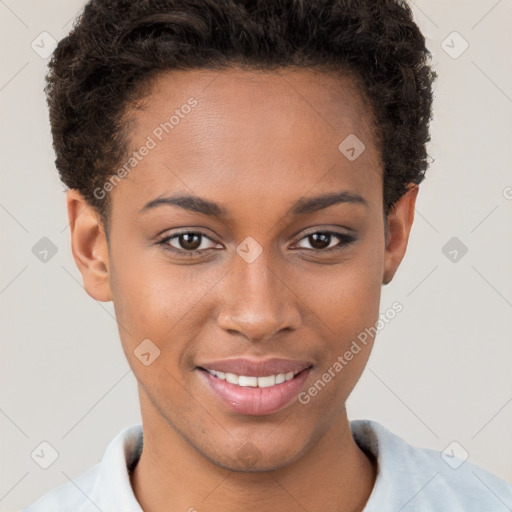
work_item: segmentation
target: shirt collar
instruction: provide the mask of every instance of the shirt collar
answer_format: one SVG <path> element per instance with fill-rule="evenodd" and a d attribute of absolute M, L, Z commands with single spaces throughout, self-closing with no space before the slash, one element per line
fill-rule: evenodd
<path fill-rule="evenodd" d="M 131 486 L 130 475 L 139 459 L 143 445 L 143 425 L 139 423 L 127 427 L 117 434 L 108 446 L 103 457 L 100 467 L 100 473 L 90 499 L 99 509 L 107 511 L 116 510 L 123 510 L 123 512 L 143 512 Z M 385 462 L 379 440 L 384 434 L 391 435 L 380 423 L 369 420 L 351 420 L 350 427 L 355 441 L 362 450 L 373 455 L 377 461 L 377 475 L 374 487 L 363 512 L 369 512 L 374 503 L 380 503 L 388 486 L 385 481 L 387 472 L 383 466 Z"/>
<path fill-rule="evenodd" d="M 121 510 L 125 512 L 144 512 L 136 498 L 130 483 L 130 474 L 139 458 L 142 450 L 143 440 L 143 431 L 142 424 L 138 423 L 125 428 L 111 441 L 106 450 L 100 466 L 100 474 L 95 488 L 92 493 L 92 499 L 99 509 L 106 511 Z"/>

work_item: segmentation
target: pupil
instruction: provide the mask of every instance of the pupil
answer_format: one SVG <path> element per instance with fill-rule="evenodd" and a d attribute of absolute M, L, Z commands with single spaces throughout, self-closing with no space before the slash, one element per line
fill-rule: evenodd
<path fill-rule="evenodd" d="M 309 236 L 311 245 L 315 248 L 317 249 L 321 249 L 329 246 L 330 238 L 331 235 L 326 233 L 316 233 Z"/>
<path fill-rule="evenodd" d="M 185 233 L 187 234 L 182 234 L 179 239 L 182 247 L 187 250 L 193 250 L 197 249 L 200 245 L 200 239 L 201 235 L 196 233 Z M 196 242 L 195 243 L 190 240 L 194 238 L 195 238 Z"/>

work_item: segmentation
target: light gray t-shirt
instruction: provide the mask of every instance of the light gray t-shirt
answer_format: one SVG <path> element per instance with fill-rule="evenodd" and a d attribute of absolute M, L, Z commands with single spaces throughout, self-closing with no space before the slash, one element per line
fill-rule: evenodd
<path fill-rule="evenodd" d="M 512 485 L 477 466 L 456 456 L 454 448 L 442 452 L 411 445 L 376 421 L 368 420 L 351 420 L 350 425 L 355 440 L 362 450 L 372 453 L 377 460 L 378 470 L 375 485 L 363 512 L 512 512 Z M 134 424 L 124 429 L 110 442 L 101 461 L 73 480 L 51 490 L 21 512 L 114 512 L 143 512 L 131 488 L 129 472 L 133 469 L 141 453 L 143 438 L 142 424 Z"/>

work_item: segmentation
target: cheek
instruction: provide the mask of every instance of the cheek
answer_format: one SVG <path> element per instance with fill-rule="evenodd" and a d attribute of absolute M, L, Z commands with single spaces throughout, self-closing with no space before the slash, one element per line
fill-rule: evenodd
<path fill-rule="evenodd" d="M 313 267 L 309 272 L 302 272 L 298 282 L 300 287 L 297 293 L 316 317 L 313 322 L 323 326 L 326 335 L 333 336 L 339 335 L 340 341 L 356 335 L 370 324 L 374 324 L 378 316 L 380 299 L 383 260 L 378 251 L 360 247 L 359 251 L 354 251 L 339 265 Z"/>
<path fill-rule="evenodd" d="M 342 405 L 362 373 L 370 354 L 375 333 L 374 329 L 379 318 L 383 256 L 383 237 L 380 241 L 376 233 L 373 239 L 366 240 L 339 266 L 319 267 L 314 272 L 304 273 L 300 292 L 312 314 L 310 321 L 315 327 L 315 333 L 323 340 L 324 354 L 322 361 L 322 367 L 318 369 L 315 380 L 325 378 L 329 383 L 325 386 L 328 390 L 323 397 L 331 397 Z M 316 388 L 323 389 L 321 382 Z"/>
<path fill-rule="evenodd" d="M 299 401 L 308 409 L 311 418 L 322 417 L 326 425 L 330 425 L 344 408 L 347 400 L 364 370 L 372 350 L 374 337 L 373 329 L 379 317 L 380 286 L 378 281 L 358 263 L 345 266 L 342 272 L 324 283 L 324 287 L 319 287 L 319 281 L 314 285 L 310 282 L 308 300 L 315 313 L 315 329 L 316 343 L 322 340 L 322 354 L 321 363 L 312 375 L 310 382 Z"/>
<path fill-rule="evenodd" d="M 133 360 L 135 350 L 143 340 L 150 339 L 160 350 L 159 360 L 168 368 L 175 367 L 177 358 L 181 352 L 192 350 L 193 346 L 190 342 L 205 323 L 207 313 L 203 305 L 205 298 L 223 274 L 217 270 L 197 265 L 176 265 L 166 261 L 164 256 L 152 250 L 149 256 L 147 249 L 145 254 L 138 255 L 134 252 L 117 258 L 111 272 L 111 286 L 116 316 L 118 322 L 120 335 L 127 357 Z"/>
<path fill-rule="evenodd" d="M 325 353 L 322 363 L 321 373 L 327 370 L 341 357 L 343 361 L 343 370 L 335 373 L 344 375 L 336 381 L 347 379 L 347 383 L 358 379 L 365 365 L 371 350 L 373 339 L 371 328 L 376 325 L 379 315 L 380 293 L 380 284 L 374 279 L 368 277 L 372 275 L 361 270 L 358 264 L 353 267 L 346 266 L 342 275 L 332 279 L 322 287 L 310 285 L 308 298 L 310 306 L 315 312 L 316 319 L 310 320 L 316 324 L 315 331 L 323 341 Z"/>

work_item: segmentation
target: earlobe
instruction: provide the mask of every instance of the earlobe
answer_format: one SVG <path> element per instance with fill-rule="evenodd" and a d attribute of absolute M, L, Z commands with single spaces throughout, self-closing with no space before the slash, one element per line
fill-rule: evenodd
<path fill-rule="evenodd" d="M 405 254 L 411 229 L 413 224 L 416 200 L 419 189 L 418 185 L 411 184 L 407 192 L 397 202 L 388 216 L 389 231 L 386 243 L 385 252 L 383 273 L 382 284 L 388 284 L 393 278 Z"/>
<path fill-rule="evenodd" d="M 108 245 L 101 220 L 99 214 L 91 207 L 77 190 L 71 188 L 67 193 L 67 209 L 71 235 L 72 254 L 82 276 L 84 288 L 89 295 L 96 300 L 107 302 L 112 300 L 109 275 Z"/>

